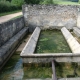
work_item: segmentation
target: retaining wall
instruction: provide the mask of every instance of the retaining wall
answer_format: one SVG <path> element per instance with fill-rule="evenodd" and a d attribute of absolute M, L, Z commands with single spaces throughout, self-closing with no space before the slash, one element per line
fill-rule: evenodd
<path fill-rule="evenodd" d="M 77 20 L 79 8 L 79 6 L 75 6 L 63 5 L 23 5 L 23 13 L 25 21 L 25 25 L 28 26 L 29 26 L 31 32 L 32 31 L 33 31 L 36 26 L 37 28 L 37 26 L 42 28 L 43 29 L 49 28 L 56 29 L 61 29 L 64 25 L 67 29 L 71 29 L 76 26 L 77 26 Z"/>
<path fill-rule="evenodd" d="M 24 22 L 23 17 L 19 18 L 18 18 L 14 20 L 8 21 L 4 23 L 0 24 L 0 71 L 2 68 L 12 55 L 16 49 L 19 45 L 19 44 L 22 39 L 28 32 L 28 27 L 26 27 L 24 26 Z"/>
<path fill-rule="evenodd" d="M 21 18 L 16 18 L 18 19 L 8 21 L 1 24 L 0 25 L 0 46 L 1 46 L 6 42 L 12 37 L 16 34 L 23 28 L 24 28 L 24 21 L 23 17 L 19 17 Z"/>

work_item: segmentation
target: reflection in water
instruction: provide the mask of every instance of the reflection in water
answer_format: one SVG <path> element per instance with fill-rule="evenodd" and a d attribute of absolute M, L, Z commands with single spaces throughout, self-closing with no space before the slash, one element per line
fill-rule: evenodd
<path fill-rule="evenodd" d="M 34 78 L 51 78 L 52 76 L 52 70 L 51 66 L 49 66 L 45 64 L 46 65 L 41 64 L 40 63 L 38 67 L 38 64 L 27 64 L 27 65 L 23 67 L 22 60 L 23 59 L 21 59 L 19 54 L 14 53 L 14 54 L 6 64 L 2 71 L 0 73 L 0 80 L 20 80 Z"/>
<path fill-rule="evenodd" d="M 0 76 L 0 80 L 22 80 L 23 78 L 24 72 L 23 74 L 23 70 L 22 59 L 18 56 L 20 55 L 14 54 L 6 64 L 2 71 L 1 70 Z"/>

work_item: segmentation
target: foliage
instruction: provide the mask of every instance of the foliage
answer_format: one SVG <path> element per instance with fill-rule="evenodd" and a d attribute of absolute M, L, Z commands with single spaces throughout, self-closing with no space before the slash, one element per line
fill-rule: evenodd
<path fill-rule="evenodd" d="M 24 3 L 24 0 L 12 0 L 11 3 L 19 7 L 20 9 Z"/>
<path fill-rule="evenodd" d="M 39 3 L 41 4 L 54 4 L 53 0 L 44 0 Z"/>
<path fill-rule="evenodd" d="M 0 17 L 3 16 L 10 14 L 17 13 L 17 12 L 21 12 L 21 10 L 17 10 L 13 11 L 5 12 L 0 13 Z"/>
<path fill-rule="evenodd" d="M 11 2 L 13 0 L 5 0 Z"/>
<path fill-rule="evenodd" d="M 26 3 L 29 4 L 38 4 L 41 3 L 39 2 L 43 0 L 25 0 Z"/>
<path fill-rule="evenodd" d="M 8 1 L 0 1 L 0 13 L 5 12 L 13 11 L 18 9 L 16 5 L 13 4 Z"/>

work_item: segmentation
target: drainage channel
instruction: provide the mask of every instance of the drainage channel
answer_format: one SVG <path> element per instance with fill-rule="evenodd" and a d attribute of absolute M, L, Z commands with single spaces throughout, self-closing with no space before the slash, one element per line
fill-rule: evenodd
<path fill-rule="evenodd" d="M 20 54 L 22 50 L 27 42 L 31 35 L 30 33 L 28 36 L 25 36 L 21 44 L 18 48 L 13 55 L 6 64 L 0 72 L 0 80 L 21 80 L 23 77 L 24 73 L 23 69 L 22 60 L 20 57 Z"/>

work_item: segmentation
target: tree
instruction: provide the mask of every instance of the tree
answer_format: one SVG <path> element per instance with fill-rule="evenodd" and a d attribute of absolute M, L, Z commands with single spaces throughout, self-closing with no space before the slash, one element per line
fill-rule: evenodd
<path fill-rule="evenodd" d="M 13 0 L 5 0 L 11 2 Z"/>
<path fill-rule="evenodd" d="M 14 4 L 19 7 L 23 7 L 21 6 L 25 3 L 24 0 L 12 0 L 11 3 Z"/>
<path fill-rule="evenodd" d="M 26 0 L 24 1 L 28 4 L 39 4 L 41 0 Z"/>
<path fill-rule="evenodd" d="M 43 4 L 53 4 L 54 3 L 53 0 L 44 0 L 40 3 Z"/>

